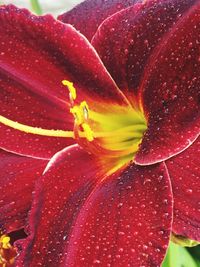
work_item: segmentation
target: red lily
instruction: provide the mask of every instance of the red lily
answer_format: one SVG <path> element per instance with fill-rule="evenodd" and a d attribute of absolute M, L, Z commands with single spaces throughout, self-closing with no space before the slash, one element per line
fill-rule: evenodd
<path fill-rule="evenodd" d="M 171 232 L 200 242 L 199 159 L 200 142 L 198 138 L 200 131 L 200 89 L 199 84 L 200 56 L 199 52 L 200 18 L 200 1 L 169 0 L 167 1 L 150 1 L 133 5 L 134 0 L 119 6 L 119 1 L 109 1 L 102 5 L 97 1 L 86 1 L 70 12 L 59 17 L 66 23 L 70 22 L 87 36 L 91 43 L 71 26 L 54 20 L 51 16 L 37 17 L 24 10 L 9 6 L 0 8 L 1 62 L 1 114 L 0 118 L 1 148 L 16 154 L 21 154 L 20 160 L 30 163 L 40 173 L 46 160 L 53 156 L 36 184 L 34 199 L 26 231 L 30 235 L 21 243 L 22 251 L 16 262 L 16 266 L 149 266 L 160 266 L 166 252 Z M 13 204 L 12 215 L 9 209 L 5 212 L 1 223 L 7 232 L 19 229 L 25 225 L 24 218 L 30 204 L 30 197 L 26 195 L 26 203 L 22 198 Z M 21 183 L 11 175 L 10 185 L 20 191 Z M 10 193 L 5 185 L 5 193 L 7 204 L 2 206 L 4 211 L 11 203 Z M 7 153 L 12 162 L 14 165 L 19 156 Z M 28 179 L 33 186 L 35 179 L 35 172 L 31 172 Z M 92 16 L 88 18 L 88 7 L 92 12 Z M 27 179 L 19 173 L 19 179 Z M 6 214 L 15 220 L 7 220 Z M 126 7 L 118 12 L 119 8 Z M 91 24 L 95 27 L 86 27 Z"/>

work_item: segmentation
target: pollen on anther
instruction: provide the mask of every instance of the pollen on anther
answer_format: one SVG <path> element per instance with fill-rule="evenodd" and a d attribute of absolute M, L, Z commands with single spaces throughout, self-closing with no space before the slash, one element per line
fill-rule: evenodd
<path fill-rule="evenodd" d="M 76 90 L 72 82 L 71 82 L 67 80 L 63 80 L 62 83 L 63 85 L 68 87 L 69 92 L 70 96 L 70 99 L 75 100 L 77 95 L 76 94 Z"/>
<path fill-rule="evenodd" d="M 2 237 L 1 235 L 0 242 L 3 249 L 9 249 L 11 247 L 10 242 L 10 237 L 5 235 L 3 235 Z"/>
<path fill-rule="evenodd" d="M 7 266 L 13 266 L 15 259 L 16 255 L 17 257 L 17 252 L 16 248 L 11 245 L 10 242 L 10 237 L 6 235 L 2 235 L 1 237 L 0 235 L 0 266 L 6 267 Z"/>
<path fill-rule="evenodd" d="M 83 116 L 82 111 L 79 106 L 74 106 L 74 107 L 70 109 L 70 112 L 74 115 L 76 122 L 77 125 L 81 125 L 84 121 L 84 120 Z"/>

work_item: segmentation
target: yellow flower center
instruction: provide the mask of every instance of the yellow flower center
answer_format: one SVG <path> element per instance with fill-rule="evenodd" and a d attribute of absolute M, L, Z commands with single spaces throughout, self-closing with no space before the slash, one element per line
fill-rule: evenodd
<path fill-rule="evenodd" d="M 75 104 L 77 97 L 77 92 L 72 82 L 64 80 L 62 84 L 68 87 L 71 104 L 70 112 L 73 114 L 75 123 L 74 132 L 75 130 L 75 136 L 83 146 L 83 142 L 82 138 L 84 138 L 91 143 L 86 145 L 91 152 L 103 153 L 104 158 L 116 158 L 120 159 L 120 166 L 127 162 L 134 159 L 134 156 L 138 150 L 147 124 L 142 112 L 131 107 L 120 106 L 115 104 L 109 105 L 108 111 L 102 111 L 102 103 L 91 103 L 94 109 L 90 109 L 88 103 L 84 101 Z"/>

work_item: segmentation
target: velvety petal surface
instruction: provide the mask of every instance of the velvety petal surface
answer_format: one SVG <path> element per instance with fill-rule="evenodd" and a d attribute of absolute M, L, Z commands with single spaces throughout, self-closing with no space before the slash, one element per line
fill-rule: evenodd
<path fill-rule="evenodd" d="M 141 1 L 133 0 L 122 1 L 118 0 L 112 0 L 108 1 L 104 0 L 86 0 L 81 3 L 71 10 L 59 16 L 58 19 L 65 23 L 68 23 L 72 25 L 83 34 L 89 39 L 87 40 L 91 40 L 96 31 L 101 23 L 109 16 L 110 16 L 115 13 L 136 3 Z"/>
<path fill-rule="evenodd" d="M 0 25 L 1 23 L 0 36 L 1 40 L 0 47 L 0 77 L 1 81 L 0 106 L 1 104 L 0 114 L 9 119 L 26 125 L 48 129 L 69 130 L 73 130 L 73 117 L 69 110 L 69 90 L 61 84 L 63 79 L 73 82 L 80 100 L 88 95 L 91 98 L 106 99 L 107 103 L 115 101 L 122 104 L 126 102 L 100 60 L 97 54 L 87 40 L 81 35 L 71 26 L 57 21 L 49 15 L 38 17 L 30 13 L 24 9 L 18 9 L 12 6 L 0 6 Z M 5 149 L 19 153 L 44 158 L 49 158 L 56 152 L 70 144 L 75 142 L 68 138 L 60 138 L 54 137 L 50 138 L 37 135 L 26 134 L 12 129 L 1 124 L 0 129 L 0 146 Z M 19 144 L 20 139 L 24 142 Z"/>
<path fill-rule="evenodd" d="M 152 55 L 149 63 L 146 67 L 142 83 L 140 86 L 143 106 L 148 118 L 148 129 L 143 139 L 140 150 L 135 159 L 137 163 L 143 165 L 150 164 L 164 160 L 183 151 L 193 143 L 200 133 L 200 52 L 199 48 L 200 40 L 200 3 L 198 0 L 183 16 L 174 26 L 160 43 Z"/>
<path fill-rule="evenodd" d="M 50 266 L 125 266 L 146 267 L 159 266 L 166 252 L 171 229 L 172 213 L 172 202 L 171 187 L 164 163 L 147 167 L 140 167 L 132 165 L 107 177 L 105 176 L 107 166 L 103 168 L 97 159 L 77 146 L 73 146 L 57 154 L 50 162 L 45 174 L 38 184 L 30 218 L 30 235 L 22 244 L 24 250 L 17 260 L 16 266 Z"/>
<path fill-rule="evenodd" d="M 199 134 L 200 125 L 199 116 L 200 109 L 199 70 L 199 40 L 199 25 L 200 21 L 199 16 L 199 1 L 175 1 L 169 0 L 167 1 L 147 1 L 143 4 L 138 4 L 128 8 L 110 17 L 104 21 L 93 38 L 92 43 L 102 59 L 105 65 L 120 88 L 126 95 L 130 102 L 135 106 L 139 105 L 144 111 L 148 120 L 148 130 L 145 136 L 139 152 L 136 157 L 136 162 L 142 165 L 151 164 L 166 159 L 182 151 L 194 141 Z"/>
<path fill-rule="evenodd" d="M 0 149 L 0 170 L 1 168 L 0 177 L 0 232 L 5 232 L 7 233 L 24 227 L 27 218 L 27 214 L 30 209 L 31 205 L 32 197 L 32 193 L 34 189 L 35 182 L 42 173 L 48 161 L 44 160 L 35 159 L 21 156 L 4 151 Z"/>
<path fill-rule="evenodd" d="M 173 193 L 174 199 L 174 208 L 173 231 L 175 233 L 187 237 L 194 240 L 200 241 L 200 160 L 199 156 L 200 152 L 200 138 L 198 138 L 189 148 L 180 154 L 172 158 L 166 162 L 172 184 Z"/>
<path fill-rule="evenodd" d="M 134 95 L 137 96 L 139 88 L 139 84 L 142 82 L 145 67 L 154 49 L 161 41 L 162 44 L 161 38 L 170 31 L 175 22 L 179 20 L 182 15 L 197 1 L 193 0 L 175 0 L 160 1 L 150 0 L 143 3 L 137 4 L 119 12 L 108 18 L 101 24 L 92 40 L 92 45 L 94 46 L 106 67 L 120 88 L 134 105 L 137 105 L 138 99 L 134 99 Z M 137 100 L 135 104 L 133 100 Z"/>

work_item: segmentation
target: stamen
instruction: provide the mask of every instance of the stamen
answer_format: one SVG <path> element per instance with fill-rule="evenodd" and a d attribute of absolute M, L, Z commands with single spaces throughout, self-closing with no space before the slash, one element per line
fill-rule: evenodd
<path fill-rule="evenodd" d="M 29 126 L 13 121 L 4 117 L 0 115 L 0 122 L 5 125 L 17 130 L 27 133 L 39 135 L 43 136 L 56 137 L 62 137 L 75 138 L 74 136 L 74 132 L 72 131 L 56 130 L 50 129 L 52 130 L 35 127 Z"/>
<path fill-rule="evenodd" d="M 80 104 L 80 105 L 72 106 L 74 107 L 70 108 L 70 112 L 74 115 L 75 120 L 75 124 L 78 126 L 79 130 L 82 129 L 80 130 L 82 131 L 78 131 L 79 137 L 84 136 L 90 142 L 94 140 L 94 134 L 91 128 L 87 122 L 89 118 L 89 107 L 86 101 L 82 101 Z M 63 80 L 63 84 L 68 86 L 71 83 L 65 80 L 64 82 Z M 73 88 L 75 89 L 74 86 Z M 71 104 L 73 105 L 73 103 Z"/>
<path fill-rule="evenodd" d="M 52 129 L 50 130 L 37 127 L 34 127 L 22 124 L 18 122 L 13 121 L 0 115 L 0 123 L 1 123 L 7 126 L 25 133 L 34 134 L 43 136 L 56 137 L 62 137 L 75 138 L 74 133 L 73 131 L 56 130 Z M 89 137 L 90 140 L 94 140 L 94 138 L 107 137 L 117 137 L 120 133 L 122 138 L 123 134 L 125 136 L 134 136 L 134 134 L 130 132 L 124 132 L 124 131 L 123 127 L 119 132 L 118 130 L 109 132 L 97 132 L 93 133 L 89 125 L 85 123 L 84 124 L 82 120 L 82 125 L 83 129 L 87 129 L 85 135 L 84 132 L 79 132 L 80 137 L 92 136 L 94 137 Z M 76 118 L 80 119 L 80 116 Z M 78 111 L 79 109 L 75 110 Z M 75 113 L 75 111 L 72 112 Z M 91 132 L 90 133 L 90 134 L 87 133 Z"/>
<path fill-rule="evenodd" d="M 94 140 L 94 134 L 89 125 L 85 123 L 82 124 L 83 131 L 84 129 L 85 137 L 86 137 L 89 142 L 90 140 L 90 142 Z"/>
<path fill-rule="evenodd" d="M 83 123 L 84 123 L 84 118 L 82 108 L 81 110 L 79 106 L 74 106 L 74 107 L 70 109 L 70 111 L 74 116 L 76 124 L 79 126 Z"/>
<path fill-rule="evenodd" d="M 77 96 L 76 93 L 76 89 L 73 85 L 73 83 L 67 80 L 63 80 L 62 83 L 64 86 L 67 86 L 70 93 L 70 98 L 73 102 L 75 100 Z"/>
<path fill-rule="evenodd" d="M 10 239 L 10 237 L 5 235 L 2 235 L 0 239 L 0 243 L 2 248 L 4 249 L 8 249 L 11 248 Z"/>
<path fill-rule="evenodd" d="M 15 258 L 17 254 L 16 248 L 13 247 L 10 243 L 10 237 L 6 235 L 5 234 L 1 236 L 1 232 L 0 235 L 0 266 L 4 267 L 9 266 L 13 266 Z"/>

